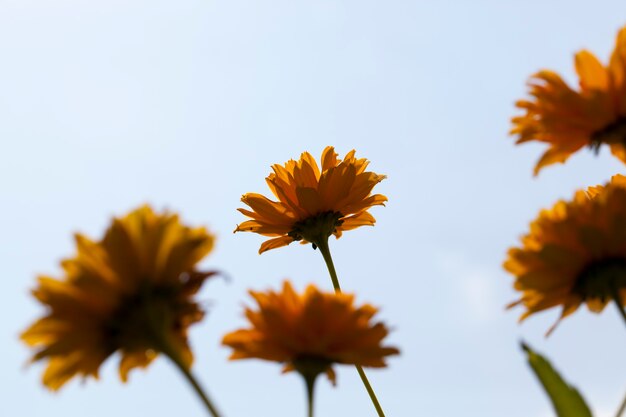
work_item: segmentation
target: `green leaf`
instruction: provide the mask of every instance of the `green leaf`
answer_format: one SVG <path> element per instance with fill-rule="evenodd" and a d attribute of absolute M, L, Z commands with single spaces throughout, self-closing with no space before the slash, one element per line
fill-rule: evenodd
<path fill-rule="evenodd" d="M 550 398 L 558 417 L 592 417 L 592 413 L 583 398 L 577 390 L 562 379 L 558 372 L 552 366 L 548 360 L 541 355 L 533 351 L 529 346 L 522 342 L 522 348 L 527 354 L 528 363 L 541 383 L 544 389 Z"/>

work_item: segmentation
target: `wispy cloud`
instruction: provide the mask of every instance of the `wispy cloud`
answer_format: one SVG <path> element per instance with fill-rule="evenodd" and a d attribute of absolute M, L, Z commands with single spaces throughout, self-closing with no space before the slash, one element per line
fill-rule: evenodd
<path fill-rule="evenodd" d="M 464 309 L 467 313 L 466 318 L 476 324 L 485 324 L 491 321 L 496 317 L 495 313 L 503 310 L 503 302 L 497 299 L 496 290 L 494 283 L 497 278 L 497 271 L 495 266 L 480 264 L 472 261 L 464 254 L 454 253 L 439 253 L 436 262 L 447 283 L 451 286 L 452 291 L 463 304 Z"/>

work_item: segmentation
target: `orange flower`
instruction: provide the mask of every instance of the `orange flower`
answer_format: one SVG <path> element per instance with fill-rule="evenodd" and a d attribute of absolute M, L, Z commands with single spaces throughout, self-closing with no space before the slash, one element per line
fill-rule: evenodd
<path fill-rule="evenodd" d="M 237 226 L 235 232 L 248 231 L 272 237 L 261 245 L 259 253 L 287 245 L 294 241 L 300 240 L 304 243 L 310 242 L 314 244 L 321 239 L 326 239 L 333 233 L 338 239 L 344 231 L 375 223 L 375 218 L 366 210 L 375 205 L 383 205 L 387 198 L 381 194 L 371 195 L 372 188 L 386 177 L 365 170 L 369 162 L 365 159 L 356 159 L 354 150 L 348 153 L 343 160 L 339 160 L 334 148 L 329 146 L 324 149 L 321 159 L 321 171 L 314 159 L 308 152 L 304 152 L 298 161 L 290 160 L 284 166 L 276 164 L 272 166 L 273 172 L 265 179 L 278 202 L 273 201 L 260 194 L 248 193 L 242 196 L 242 202 L 249 206 L 253 211 L 241 208 L 237 210 L 251 218 Z"/>
<path fill-rule="evenodd" d="M 47 314 L 30 326 L 21 336 L 24 342 L 38 349 L 32 360 L 47 360 L 48 364 L 43 376 L 44 385 L 55 391 L 75 376 L 98 378 L 98 368 L 115 351 L 121 352 L 120 377 L 125 382 L 131 368 L 147 366 L 159 352 L 174 356 L 183 366 L 190 367 L 193 357 L 187 342 L 187 330 L 190 325 L 203 319 L 203 312 L 193 298 L 207 277 L 215 272 L 199 272 L 195 266 L 213 247 L 214 237 L 203 228 L 190 228 L 181 224 L 177 216 L 169 213 L 157 214 L 148 206 L 144 206 L 121 218 L 115 218 L 101 241 L 93 241 L 81 234 L 76 235 L 77 255 L 62 262 L 64 273 L 61 280 L 42 275 L 32 294 L 47 307 Z"/>
<path fill-rule="evenodd" d="M 522 304 L 527 308 L 520 321 L 537 312 L 557 306 L 562 306 L 560 320 L 573 313 L 584 302 L 592 312 L 601 312 L 607 303 L 613 299 L 621 306 L 626 304 L 626 177 L 616 175 L 607 186 L 590 187 L 587 192 L 578 190 L 572 201 L 559 201 L 550 209 L 541 211 L 538 218 L 530 224 L 530 233 L 521 239 L 522 247 L 510 248 L 504 268 L 515 276 L 514 288 L 522 293 L 521 299 L 510 306 Z"/>
<path fill-rule="evenodd" d="M 398 349 L 381 345 L 382 340 L 389 332 L 382 323 L 371 323 L 371 319 L 378 312 L 375 308 L 367 304 L 357 308 L 353 304 L 354 296 L 343 293 L 322 293 L 314 285 L 309 285 L 304 293 L 300 295 L 295 292 L 290 283 L 285 281 L 281 292 L 269 291 L 265 293 L 249 291 L 259 306 L 258 312 L 247 307 L 246 316 L 252 327 L 235 331 L 226 335 L 222 343 L 232 348 L 231 360 L 251 358 L 255 358 L 285 363 L 284 371 L 299 370 L 303 367 L 309 368 L 316 367 L 318 372 L 325 372 L 334 383 L 335 377 L 332 367 L 332 363 L 349 364 L 373 367 L 385 367 L 385 357 L 399 353 Z"/>
<path fill-rule="evenodd" d="M 557 73 L 547 70 L 543 70 L 532 76 L 529 82 L 531 99 L 518 101 L 516 105 L 526 113 L 512 119 L 513 127 L 510 133 L 518 136 L 517 144 L 534 140 L 549 144 L 549 148 L 543 155 L 534 169 L 535 176 L 545 166 L 559 162 L 563 163 L 575 152 L 586 145 L 597 151 L 602 144 L 607 144 L 615 156 L 626 163 L 626 27 L 619 31 L 615 47 L 608 65 L 604 66 L 593 54 L 585 50 L 578 52 L 575 57 L 575 65 L 579 80 L 580 91 L 572 90 Z"/>

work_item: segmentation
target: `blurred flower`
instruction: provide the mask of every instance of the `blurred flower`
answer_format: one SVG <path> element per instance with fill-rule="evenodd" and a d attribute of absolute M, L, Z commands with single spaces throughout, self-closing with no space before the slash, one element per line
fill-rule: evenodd
<path fill-rule="evenodd" d="M 538 218 L 531 223 L 529 233 L 521 239 L 522 247 L 511 248 L 503 267 L 515 276 L 514 288 L 522 293 L 522 298 L 508 307 L 522 304 L 527 308 L 519 320 L 524 319 L 534 313 L 561 305 L 562 311 L 558 321 L 575 312 L 583 302 L 592 312 L 601 312 L 610 299 L 619 300 L 620 306 L 626 305 L 626 177 L 616 175 L 607 186 L 590 187 L 587 191 L 577 191 L 572 201 L 559 201 L 550 209 L 542 210 Z"/>
<path fill-rule="evenodd" d="M 607 189 L 605 185 L 597 185 L 595 186 L 591 186 L 587 188 L 586 193 L 588 197 L 593 198 L 600 194 Z M 611 187 L 620 187 L 626 189 L 626 177 L 622 175 L 618 174 L 612 177 L 610 183 Z"/>
<path fill-rule="evenodd" d="M 369 162 L 365 159 L 356 159 L 354 150 L 348 153 L 343 160 L 339 160 L 334 148 L 329 146 L 324 149 L 321 159 L 321 171 L 313 157 L 307 152 L 303 153 L 298 161 L 290 160 L 284 166 L 276 164 L 272 166 L 273 172 L 267 177 L 266 181 L 278 202 L 273 201 L 260 194 L 248 193 L 242 196 L 242 202 L 249 206 L 253 211 L 241 208 L 237 210 L 252 219 L 239 224 L 234 232 L 248 231 L 275 238 L 266 241 L 261 245 L 259 253 L 287 245 L 294 241 L 310 242 L 314 243 L 320 239 L 326 239 L 333 233 L 338 239 L 344 231 L 375 223 L 375 218 L 366 211 L 374 205 L 383 205 L 387 198 L 381 194 L 370 195 L 374 186 L 386 177 L 365 170 Z"/>
<path fill-rule="evenodd" d="M 547 70 L 543 70 L 532 76 L 529 82 L 531 99 L 518 101 L 516 105 L 527 113 L 512 119 L 513 126 L 511 133 L 518 136 L 517 144 L 534 140 L 547 143 L 549 147 L 537 164 L 534 171 L 535 175 L 545 166 L 559 162 L 563 163 L 575 152 L 584 146 L 588 146 L 597 151 L 602 144 L 607 144 L 615 156 L 626 163 L 626 27 L 618 33 L 616 44 L 608 65 L 604 66 L 593 54 L 585 50 L 578 52 L 575 57 L 575 65 L 579 80 L 580 91 L 572 90 L 557 73 Z"/>
<path fill-rule="evenodd" d="M 256 358 L 285 363 L 284 372 L 296 370 L 305 375 L 313 371 L 318 373 L 325 372 L 334 384 L 335 376 L 331 366 L 335 363 L 375 367 L 385 367 L 385 356 L 399 354 L 398 349 L 380 345 L 389 331 L 382 323 L 371 323 L 371 319 L 378 312 L 375 308 L 367 304 L 357 308 L 353 304 L 354 296 L 346 294 L 326 293 L 320 292 L 314 285 L 309 285 L 303 294 L 297 294 L 289 282 L 284 282 L 282 292 L 249 292 L 258 304 L 258 312 L 247 307 L 246 316 L 252 328 L 238 330 L 226 335 L 222 343 L 232 348 L 231 360 L 239 359 Z"/>
<path fill-rule="evenodd" d="M 47 307 L 47 314 L 30 326 L 21 336 L 24 342 L 37 349 L 32 361 L 47 360 L 48 364 L 43 376 L 44 385 L 55 391 L 74 376 L 98 378 L 98 368 L 114 352 L 119 351 L 121 358 L 119 368 L 121 379 L 126 382 L 129 370 L 136 367 L 146 367 L 159 352 L 173 356 L 186 367 L 190 366 L 193 358 L 187 342 L 187 330 L 190 325 L 201 320 L 204 314 L 193 298 L 205 279 L 216 272 L 199 272 L 195 266 L 213 247 L 214 237 L 203 228 L 190 228 L 181 224 L 177 215 L 168 213 L 157 214 L 149 206 L 143 206 L 120 218 L 115 218 L 101 241 L 93 241 L 80 234 L 76 234 L 77 255 L 62 262 L 63 276 L 60 280 L 42 275 L 32 294 Z"/>

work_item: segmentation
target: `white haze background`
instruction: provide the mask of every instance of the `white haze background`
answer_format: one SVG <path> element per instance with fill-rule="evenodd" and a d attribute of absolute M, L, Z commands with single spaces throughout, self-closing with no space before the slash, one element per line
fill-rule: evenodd
<path fill-rule="evenodd" d="M 371 209 L 378 225 L 353 231 L 330 243 L 344 289 L 381 308 L 380 318 L 394 329 L 387 342 L 402 348 L 402 356 L 390 359 L 388 369 L 368 372 L 388 416 L 543 417 L 553 415 L 518 346 L 522 338 L 547 355 L 584 394 L 599 416 L 613 415 L 626 390 L 625 328 L 612 305 L 598 316 L 581 309 L 546 340 L 544 333 L 559 315 L 556 309 L 516 325 L 520 310 L 504 311 L 504 305 L 520 296 L 511 289 L 512 278 L 500 268 L 508 247 L 517 243 L 540 208 L 572 195 L 574 189 L 603 182 L 625 168 L 604 150 L 597 159 L 584 150 L 566 165 L 549 167 L 533 180 L 531 170 L 544 148 L 536 143 L 517 148 L 507 134 L 514 101 L 525 96 L 527 76 L 543 67 L 555 69 L 574 82 L 573 52 L 588 47 L 606 62 L 618 29 L 626 23 L 623 1 L 415 1 L 71 0 L 3 0 L 0 4 L 0 248 L 2 281 L 0 327 L 0 416 L 205 416 L 204 410 L 175 369 L 162 357 L 146 370 L 133 371 L 127 386 L 118 381 L 115 357 L 102 366 L 100 381 L 73 381 L 55 395 L 40 386 L 41 365 L 24 368 L 30 354 L 17 335 L 44 310 L 28 295 L 38 273 L 59 274 L 59 260 L 73 253 L 72 232 L 79 231 L 99 238 L 111 218 L 144 203 L 179 211 L 187 223 L 207 226 L 219 236 L 216 249 L 202 264 L 226 271 L 233 279 L 208 282 L 201 295 L 209 311 L 205 321 L 190 332 L 196 357 L 195 370 L 225 416 L 304 416 L 304 387 L 296 374 L 280 376 L 280 365 L 255 361 L 227 362 L 228 350 L 220 346 L 221 335 L 243 325 L 242 306 L 251 302 L 245 290 L 275 288 L 288 276 L 301 289 L 309 282 L 331 288 L 320 254 L 297 244 L 258 256 L 261 236 L 231 232 L 243 218 L 236 210 L 243 192 L 268 192 L 264 180 L 272 163 L 281 163 L 307 149 L 318 157 L 325 145 L 334 145 L 342 155 L 351 149 L 371 160 L 371 170 L 389 175 L 375 190 L 389 196 L 388 206 Z M 317 416 L 375 416 L 353 367 L 339 367 L 337 388 L 321 379 L 317 394 Z"/>

